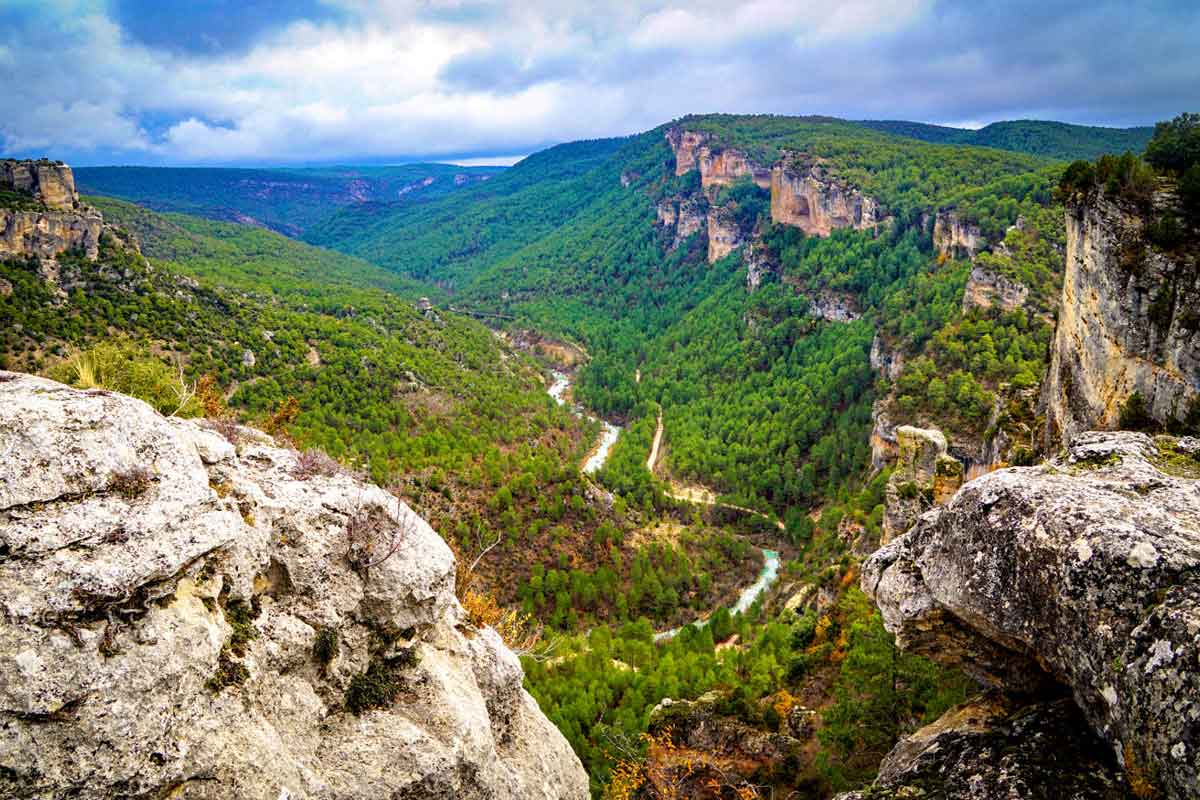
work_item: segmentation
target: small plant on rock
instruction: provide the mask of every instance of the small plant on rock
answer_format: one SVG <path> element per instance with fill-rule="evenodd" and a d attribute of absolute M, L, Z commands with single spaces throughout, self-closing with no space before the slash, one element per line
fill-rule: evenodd
<path fill-rule="evenodd" d="M 297 454 L 296 463 L 292 471 L 293 476 L 300 480 L 307 480 L 313 476 L 330 477 L 338 474 L 343 470 L 337 461 L 318 448 L 309 448 Z"/>
<path fill-rule="evenodd" d="M 116 470 L 111 474 L 108 486 L 109 490 L 116 493 L 129 500 L 135 499 L 145 493 L 153 480 L 153 475 L 149 469 L 142 465 L 135 465 L 127 468 Z"/>
<path fill-rule="evenodd" d="M 413 515 L 404 513 L 397 499 L 396 515 L 398 521 L 384 508 L 378 505 L 360 506 L 348 516 L 344 526 L 344 534 L 347 548 L 346 557 L 352 568 L 366 581 L 370 569 L 383 563 L 395 554 L 414 529 Z"/>
<path fill-rule="evenodd" d="M 337 630 L 322 627 L 318 630 L 314 641 L 313 652 L 317 659 L 325 668 L 337 658 L 340 648 Z"/>

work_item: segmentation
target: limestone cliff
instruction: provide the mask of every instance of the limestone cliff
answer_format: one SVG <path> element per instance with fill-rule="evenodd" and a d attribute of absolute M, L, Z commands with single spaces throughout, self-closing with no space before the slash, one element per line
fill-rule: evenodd
<path fill-rule="evenodd" d="M 977 225 L 965 221 L 953 211 L 943 210 L 935 214 L 932 235 L 934 246 L 939 254 L 952 256 L 961 255 L 971 258 L 986 247 L 986 241 Z"/>
<path fill-rule="evenodd" d="M 881 763 L 877 778 L 868 789 L 839 795 L 837 800 L 911 800 L 915 798 L 936 798 L 940 800 L 996 800 L 1068 798 L 1072 800 L 1131 800 L 1128 784 L 1115 760 L 1107 755 L 1102 742 L 1086 726 L 1079 711 L 1069 699 L 1030 702 L 994 693 L 972 699 L 899 742 Z"/>
<path fill-rule="evenodd" d="M 745 242 L 746 236 L 738 224 L 735 213 L 729 208 L 718 206 L 710 206 L 707 216 L 708 250 L 708 262 L 712 263 L 727 255 L 740 246 Z"/>
<path fill-rule="evenodd" d="M 660 200 L 656 206 L 657 223 L 666 233 L 669 240 L 668 251 L 675 250 L 690 236 L 705 229 L 707 220 L 706 203 L 702 198 L 686 196 L 672 196 Z"/>
<path fill-rule="evenodd" d="M 44 160 L 32 161 L 2 160 L 0 164 L 0 188 L 29 195 L 49 208 L 55 210 L 75 210 L 79 204 L 73 173 L 70 167 L 61 163 Z"/>
<path fill-rule="evenodd" d="M 1144 401 L 1146 413 L 1160 424 L 1183 419 L 1200 404 L 1200 289 L 1196 248 L 1185 248 L 1167 253 L 1147 243 L 1146 228 L 1154 216 L 1102 195 L 1069 205 L 1066 218 L 1067 252 L 1060 311 L 1041 402 L 1047 418 L 1046 442 L 1053 443 L 1087 429 L 1117 427 L 1121 407 L 1136 391 Z M 1170 193 L 1162 192 L 1155 198 L 1159 208 L 1174 203 Z"/>
<path fill-rule="evenodd" d="M 0 256 L 23 256 L 50 259 L 68 250 L 82 250 L 92 261 L 98 257 L 100 236 L 103 229 L 103 219 L 98 211 L 81 203 L 75 190 L 73 174 L 69 167 L 49 161 L 22 161 L 0 160 L 0 191 L 8 192 L 17 198 L 15 202 L 0 201 Z"/>
<path fill-rule="evenodd" d="M 875 227 L 883 221 L 884 213 L 874 199 L 832 177 L 824 167 L 810 157 L 800 154 L 788 154 L 771 169 L 771 217 L 773 222 L 798 227 L 808 235 L 827 236 L 835 229 L 848 227 L 863 230 Z"/>
<path fill-rule="evenodd" d="M 946 437 L 939 431 L 922 429 L 909 426 L 900 426 L 894 430 L 896 445 L 895 468 L 886 485 L 883 523 L 882 542 L 885 543 L 907 531 L 927 508 L 945 505 L 963 483 L 964 468 L 961 462 L 948 454 Z"/>
<path fill-rule="evenodd" d="M 925 513 L 913 529 L 876 552 L 863 567 L 862 587 L 875 600 L 899 644 L 968 671 L 986 684 L 1011 691 L 1044 692 L 1058 686 L 1067 688 L 1093 731 L 1103 739 L 1140 797 L 1193 798 L 1200 780 L 1200 440 L 1127 433 L 1082 433 L 1056 461 L 1038 467 L 1002 469 L 966 484 L 947 506 Z"/>
<path fill-rule="evenodd" d="M 79 391 L 43 379 L 0 371 L 0 683 L 0 796 L 30 798 L 364 798 L 588 798 L 588 779 L 567 743 L 523 689 L 520 664 L 491 629 L 473 629 L 454 596 L 454 556 L 428 525 L 389 493 L 331 469 L 307 470 L 294 451 L 278 448 L 264 435 L 242 428 L 238 447 L 197 422 L 163 418 L 139 400 L 102 391 Z"/>
<path fill-rule="evenodd" d="M 997 273 L 980 264 L 974 264 L 964 288 L 962 308 L 964 314 L 973 309 L 989 309 L 995 307 L 1004 312 L 1024 307 L 1030 293 L 1029 287 L 1008 277 Z"/>
<path fill-rule="evenodd" d="M 671 127 L 666 133 L 667 140 L 672 148 L 675 159 L 675 174 L 680 177 L 693 169 L 699 169 L 702 189 L 712 198 L 715 188 L 730 185 L 742 178 L 749 177 L 762 189 L 770 188 L 770 170 L 752 161 L 745 152 L 732 148 L 713 148 L 710 134 Z"/>
<path fill-rule="evenodd" d="M 883 222 L 886 215 L 874 199 L 833 176 L 826 167 L 804 153 L 785 153 L 779 162 L 769 167 L 755 162 L 745 153 L 734 148 L 716 147 L 709 133 L 690 131 L 676 126 L 668 129 L 665 136 L 673 152 L 676 176 L 681 176 L 695 169 L 699 169 L 702 189 L 709 201 L 715 199 L 717 189 L 749 177 L 757 186 L 771 191 L 771 217 L 773 222 L 799 227 L 808 235 L 827 236 L 836 228 L 870 229 Z"/>

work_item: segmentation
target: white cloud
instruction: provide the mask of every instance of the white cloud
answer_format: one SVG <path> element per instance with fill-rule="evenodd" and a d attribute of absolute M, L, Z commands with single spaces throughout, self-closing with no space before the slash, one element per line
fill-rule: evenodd
<path fill-rule="evenodd" d="M 217 55 L 189 55 L 142 46 L 112 21 L 100 0 L 54 0 L 42 3 L 6 0 L 14 21 L 0 8 L 0 141 L 6 150 L 173 162 L 277 162 L 409 157 L 449 159 L 529 151 L 547 142 L 635 132 L 687 113 L 715 111 L 794 113 L 925 119 L 996 119 L 1027 109 L 1066 109 L 1076 117 L 1115 113 L 1144 120 L 1143 106 L 1197 105 L 1195 40 L 1200 33 L 1195 12 L 1168 25 L 1129 26 L 1122 16 L 1095 10 L 1047 11 L 1042 0 L 1029 0 L 1029 12 L 929 0 L 779 0 L 595 3 L 578 0 L 379 0 L 328 0 L 346 13 L 318 23 L 298 20 L 265 34 L 248 49 Z M 1144 60 L 1149 39 L 1173 58 L 1154 65 Z M 1093 43 L 1117 28 L 1137 36 L 1109 38 L 1111 46 L 1098 55 Z M 1119 81 L 1096 79 L 1103 68 L 1125 77 Z"/>

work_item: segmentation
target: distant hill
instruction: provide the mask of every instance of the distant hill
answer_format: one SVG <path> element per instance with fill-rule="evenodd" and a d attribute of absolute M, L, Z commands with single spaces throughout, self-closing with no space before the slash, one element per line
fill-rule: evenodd
<path fill-rule="evenodd" d="M 443 164 L 411 164 L 395 166 L 263 169 L 132 167 L 84 167 L 74 170 L 80 192 L 121 198 L 160 211 L 169 211 L 263 227 L 298 238 L 308 227 L 346 206 L 369 202 L 399 203 L 434 198 L 487 179 L 504 169 L 499 167 L 465 167 Z"/>
<path fill-rule="evenodd" d="M 1052 121 L 1023 120 L 992 123 L 978 130 L 965 129 L 907 121 L 865 120 L 857 124 L 887 133 L 935 143 L 976 145 L 1032 154 L 1061 160 L 1094 159 L 1105 153 L 1142 152 L 1153 133 L 1153 127 L 1115 128 L 1084 126 Z"/>

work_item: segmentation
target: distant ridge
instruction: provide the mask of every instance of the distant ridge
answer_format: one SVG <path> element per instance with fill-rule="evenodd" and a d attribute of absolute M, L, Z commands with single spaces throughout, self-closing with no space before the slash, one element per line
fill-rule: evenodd
<path fill-rule="evenodd" d="M 976 145 L 1044 156 L 1061 160 L 1094 159 L 1106 153 L 1142 152 L 1153 133 L 1153 127 L 1114 128 L 1087 126 L 1051 121 L 1021 120 L 997 122 L 975 130 L 896 120 L 861 120 L 858 124 L 878 131 L 934 143 Z"/>
<path fill-rule="evenodd" d="M 504 170 L 499 167 L 469 167 L 432 163 L 391 166 L 337 166 L 314 168 L 266 168 L 82 167 L 74 171 L 81 193 L 116 197 L 160 211 L 184 213 L 262 227 L 297 238 L 310 226 L 346 206 L 368 203 L 396 203 L 432 199 L 486 179 Z"/>

